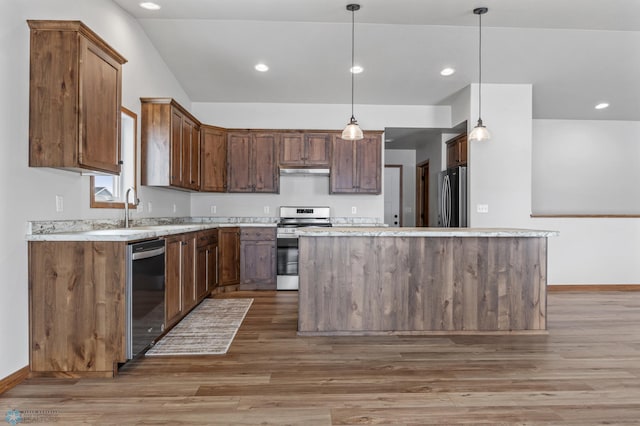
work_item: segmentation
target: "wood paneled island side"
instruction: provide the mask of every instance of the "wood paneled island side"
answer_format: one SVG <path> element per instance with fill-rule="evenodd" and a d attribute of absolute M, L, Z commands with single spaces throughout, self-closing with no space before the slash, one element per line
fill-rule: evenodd
<path fill-rule="evenodd" d="M 303 228 L 299 233 L 299 310 L 298 333 L 302 335 L 445 334 L 471 334 L 546 333 L 547 238 L 558 232 L 517 229 L 433 228 L 355 228 Z"/>

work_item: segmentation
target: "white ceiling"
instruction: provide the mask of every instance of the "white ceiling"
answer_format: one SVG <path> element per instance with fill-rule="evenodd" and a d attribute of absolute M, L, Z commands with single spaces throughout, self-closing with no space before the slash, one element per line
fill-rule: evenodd
<path fill-rule="evenodd" d="M 361 10 L 356 13 L 356 62 L 366 69 L 356 77 L 355 102 L 369 104 L 434 105 L 477 79 L 478 17 L 471 12 L 474 7 L 487 6 L 490 12 L 483 17 L 483 83 L 533 83 L 534 118 L 640 120 L 640 0 L 360 0 Z M 350 103 L 350 59 L 351 13 L 346 10 L 346 0 L 155 0 L 163 9 L 153 12 L 138 7 L 139 0 L 113 0 L 136 17 L 193 102 Z M 457 71 L 451 78 L 440 77 L 439 72 L 444 66 L 453 66 Z M 263 61 L 272 68 L 266 73 L 255 72 L 253 65 Z M 607 101 L 612 107 L 599 111 L 594 110 L 595 103 Z"/>

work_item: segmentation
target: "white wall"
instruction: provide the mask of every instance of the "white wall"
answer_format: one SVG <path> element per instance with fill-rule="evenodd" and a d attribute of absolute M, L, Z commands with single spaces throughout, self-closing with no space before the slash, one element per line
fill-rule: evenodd
<path fill-rule="evenodd" d="M 402 223 L 404 227 L 415 227 L 416 219 L 416 150 L 385 150 L 385 164 L 390 165 L 402 165 L 402 204 L 401 208 L 402 216 Z"/>
<path fill-rule="evenodd" d="M 548 243 L 548 283 L 553 284 L 640 284 L 640 263 L 637 259 L 640 248 L 640 218 L 531 218 L 532 184 L 540 178 L 531 179 L 533 171 L 544 171 L 544 166 L 538 164 L 532 166 L 532 153 L 539 142 L 538 137 L 549 137 L 548 127 L 555 124 L 546 121 L 535 124 L 531 117 L 531 85 L 483 85 L 483 120 L 493 135 L 490 141 L 470 144 L 470 213 L 471 227 L 517 227 L 560 231 L 559 237 L 550 237 Z M 477 85 L 472 85 L 471 114 L 470 128 L 474 123 L 477 116 Z M 595 124 L 591 122 L 583 123 L 575 121 L 570 123 L 574 132 L 587 132 L 593 130 Z M 475 213 L 477 203 L 489 204 L 489 214 Z M 601 142 L 605 146 L 610 146 L 609 134 L 603 132 Z M 615 123 L 602 122 L 597 127 L 609 130 Z M 618 138 L 621 132 L 612 131 L 611 138 Z M 538 129 L 547 128 L 545 132 L 531 131 L 534 127 Z M 629 128 L 630 124 L 624 124 L 619 129 Z M 566 123 L 559 123 L 559 129 Z"/>
<path fill-rule="evenodd" d="M 532 85 L 506 85 L 489 84 L 482 87 L 482 104 L 483 120 L 492 136 L 489 142 L 471 142 L 468 147 L 470 161 L 468 169 L 469 188 L 470 227 L 528 227 L 531 210 L 532 90 Z M 477 118 L 477 83 L 471 86 L 472 103 L 471 116 Z M 489 212 L 484 214 L 476 213 L 477 204 L 488 204 Z M 468 126 L 473 128 L 476 120 L 471 119 Z"/>
<path fill-rule="evenodd" d="M 109 0 L 78 1 L 70 0 L 3 0 L 0 6 L 0 92 L 3 96 L 0 102 L 0 195 L 4 205 L 0 213 L 3 242 L 0 252 L 0 351 L 0 379 L 28 365 L 28 299 L 26 222 L 31 220 L 101 218 L 124 218 L 121 210 L 89 209 L 89 177 L 70 172 L 28 167 L 29 53 L 29 30 L 26 19 L 66 19 L 81 20 L 130 61 L 123 66 L 123 105 L 140 114 L 139 96 L 173 96 L 189 107 L 188 98 L 135 20 Z M 189 215 L 190 207 L 189 194 L 180 192 L 142 188 L 139 194 L 145 205 L 151 200 L 154 207 L 153 216 Z M 64 196 L 64 212 L 55 212 L 55 194 Z M 179 210 L 173 213 L 174 202 Z"/>
<path fill-rule="evenodd" d="M 543 120 L 533 120 L 533 182 L 532 205 L 534 214 L 640 214 L 640 143 L 638 137 L 640 133 L 640 122 L 619 121 Z"/>

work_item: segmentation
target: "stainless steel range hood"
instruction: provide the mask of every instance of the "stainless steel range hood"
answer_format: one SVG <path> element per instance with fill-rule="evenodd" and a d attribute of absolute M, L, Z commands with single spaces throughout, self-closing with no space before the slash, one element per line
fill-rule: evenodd
<path fill-rule="evenodd" d="M 329 176 L 330 170 L 329 168 L 280 168 L 280 175 L 301 175 L 322 176 Z"/>

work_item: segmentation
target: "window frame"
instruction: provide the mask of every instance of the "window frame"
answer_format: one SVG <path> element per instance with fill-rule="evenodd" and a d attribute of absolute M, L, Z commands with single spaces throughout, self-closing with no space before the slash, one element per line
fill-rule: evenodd
<path fill-rule="evenodd" d="M 137 153 L 138 149 L 137 148 L 138 142 L 137 137 L 138 121 L 138 117 L 136 113 L 121 105 L 121 114 L 126 115 L 133 120 L 133 187 L 135 188 L 136 196 L 138 192 L 137 173 L 137 160 L 138 162 Z M 124 201 L 97 201 L 95 198 L 95 176 L 90 176 L 90 208 L 101 208 L 124 209 L 125 205 Z M 129 209 L 136 209 L 136 204 L 129 202 Z"/>

